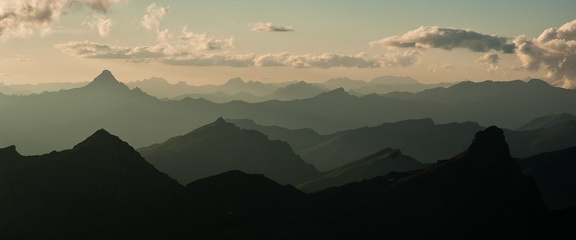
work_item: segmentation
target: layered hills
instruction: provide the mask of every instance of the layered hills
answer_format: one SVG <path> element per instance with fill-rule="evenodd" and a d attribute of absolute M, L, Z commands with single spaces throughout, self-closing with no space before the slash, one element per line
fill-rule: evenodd
<path fill-rule="evenodd" d="M 409 156 L 403 155 L 400 150 L 388 148 L 340 167 L 333 169 L 322 174 L 319 178 L 299 184 L 298 183 L 297 188 L 305 192 L 314 192 L 336 186 L 341 186 L 348 183 L 357 182 L 385 175 L 391 172 L 407 172 L 423 168 L 426 166 Z"/>
<path fill-rule="evenodd" d="M 138 150 L 146 159 L 161 171 L 165 172 L 183 184 L 230 170 L 239 170 L 249 173 L 259 173 L 282 184 L 295 184 L 310 180 L 319 176 L 319 172 L 310 164 L 303 161 L 299 156 L 295 154 L 287 143 L 276 140 L 270 140 L 260 132 L 242 129 L 220 118 L 213 122 L 184 135 L 172 138 L 162 143 L 142 148 Z"/>
<path fill-rule="evenodd" d="M 332 134 L 322 135 L 310 129 L 300 129 L 294 130 L 273 126 L 262 126 L 251 120 L 230 120 L 242 128 L 256 130 L 266 134 L 269 138 L 288 142 L 303 159 L 313 164 L 320 170 L 327 171 L 386 148 L 398 148 L 408 155 L 425 163 L 432 163 L 440 159 L 447 159 L 456 154 L 467 145 L 467 137 L 485 128 L 476 123 L 472 122 L 437 124 L 432 119 L 416 119 L 382 124 L 372 127 L 366 127 L 337 132 Z M 576 146 L 576 122 L 568 121 L 546 128 L 541 128 L 534 130 L 517 131 L 504 129 L 510 148 L 512 156 L 518 158 L 523 158 L 535 155 L 539 153 L 554 151 Z"/>
<path fill-rule="evenodd" d="M 571 217 L 558 218 L 544 206 L 534 182 L 523 174 L 519 165 L 511 158 L 503 131 L 495 126 L 476 133 L 471 145 L 458 155 L 423 169 L 400 173 L 396 172 L 366 180 L 324 190 L 311 194 L 304 194 L 290 186 L 282 186 L 261 175 L 247 174 L 237 171 L 230 171 L 192 182 L 184 187 L 150 165 L 129 145 L 101 129 L 71 149 L 37 156 L 22 156 L 12 147 L 0 149 L 0 210 L 0 234 L 6 238 L 80 239 L 272 239 L 370 239 L 383 237 L 397 239 L 480 239 L 493 238 L 518 239 L 553 239 L 570 232 Z M 397 150 L 387 150 L 372 157 L 377 159 L 384 155 L 403 157 Z"/>
<path fill-rule="evenodd" d="M 432 89 L 418 93 L 354 96 L 340 88 L 310 98 L 287 101 L 274 100 L 256 103 L 236 101 L 220 104 L 201 99 L 185 98 L 179 101 L 162 101 L 147 94 L 139 88 L 130 89 L 120 82 L 107 70 L 89 84 L 79 88 L 26 96 L 10 96 L 0 95 L 0 136 L 0 146 L 18 145 L 20 151 L 26 154 L 38 154 L 49 151 L 69 148 L 85 136 L 100 128 L 108 129 L 138 148 L 164 141 L 171 137 L 187 132 L 207 124 L 219 117 L 230 119 L 252 119 L 260 124 L 291 129 L 309 128 L 323 135 L 369 126 L 374 126 L 411 119 L 430 119 L 439 124 L 474 121 L 483 126 L 496 125 L 516 129 L 529 120 L 546 115 L 561 113 L 576 114 L 575 106 L 563 103 L 576 101 L 576 91 L 552 87 L 538 80 L 527 82 L 489 82 L 477 83 L 463 82 L 447 88 Z M 353 159 L 359 158 L 391 146 L 381 146 Z M 225 84 L 232 86 L 249 84 L 238 79 Z M 408 154 L 420 159 L 405 148 L 399 147 Z M 515 100 L 504 101 L 506 96 L 526 101 Z M 496 105 L 492 99 L 504 100 Z"/>

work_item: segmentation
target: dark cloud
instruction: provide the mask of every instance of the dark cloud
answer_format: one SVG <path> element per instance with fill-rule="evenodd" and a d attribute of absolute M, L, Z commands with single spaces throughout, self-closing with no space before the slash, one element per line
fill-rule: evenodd
<path fill-rule="evenodd" d="M 289 32 L 294 31 L 292 27 L 290 26 L 275 26 L 271 23 L 254 23 L 256 24 L 252 24 L 252 31 L 263 32 Z"/>
<path fill-rule="evenodd" d="M 508 39 L 504 37 L 479 33 L 468 29 L 444 28 L 435 26 L 425 27 L 423 26 L 419 28 L 399 36 L 388 37 L 383 39 L 371 42 L 370 45 L 379 45 L 388 47 L 407 48 L 437 48 L 447 50 L 451 50 L 455 48 L 463 48 L 468 49 L 474 52 L 486 52 L 493 50 L 505 53 L 513 53 L 515 46 L 507 43 Z"/>

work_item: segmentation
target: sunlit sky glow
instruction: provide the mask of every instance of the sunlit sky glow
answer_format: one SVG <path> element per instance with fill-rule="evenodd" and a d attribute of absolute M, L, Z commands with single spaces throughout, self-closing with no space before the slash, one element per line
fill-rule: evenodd
<path fill-rule="evenodd" d="M 257 0 L 191 0 L 187 1 L 175 0 L 14 0 L 0 2 L 0 82 L 10 84 L 50 82 L 72 82 L 89 81 L 104 69 L 110 69 L 120 81 L 129 82 L 157 76 L 173 82 L 183 81 L 194 85 L 222 83 L 233 77 L 266 82 L 301 80 L 320 82 L 336 77 L 369 80 L 382 75 L 410 76 L 424 83 L 440 82 L 524 79 L 529 76 L 548 79 L 549 82 L 566 87 L 576 87 L 576 10 L 576 0 L 537 1 L 533 0 L 485 1 L 440 0 L 436 1 L 417 0 L 394 1 L 295 0 L 291 1 Z"/>

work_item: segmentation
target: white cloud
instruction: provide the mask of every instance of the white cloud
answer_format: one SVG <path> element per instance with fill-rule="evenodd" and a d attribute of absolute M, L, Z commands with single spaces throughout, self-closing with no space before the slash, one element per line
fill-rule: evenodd
<path fill-rule="evenodd" d="M 494 72 L 500 69 L 500 67 L 499 62 L 500 58 L 498 54 L 490 53 L 486 53 L 481 57 L 477 59 L 477 62 L 483 65 L 487 66 L 487 70 L 490 72 Z"/>
<path fill-rule="evenodd" d="M 276 26 L 271 23 L 256 23 L 252 24 L 252 31 L 263 32 L 289 32 L 294 31 L 292 27 L 290 26 Z"/>
<path fill-rule="evenodd" d="M 146 13 L 141 21 L 142 26 L 146 29 L 150 31 L 160 32 L 160 22 L 166 14 L 168 11 L 168 7 L 166 7 L 160 6 L 155 3 L 152 3 L 146 7 Z"/>
<path fill-rule="evenodd" d="M 0 39 L 6 40 L 13 38 L 17 38 L 48 34 L 52 29 L 52 24 L 58 21 L 64 12 L 72 6 L 83 7 L 87 7 L 93 10 L 103 12 L 107 12 L 113 4 L 127 1 L 125 0 L 11 0 L 9 1 L 0 1 Z"/>
<path fill-rule="evenodd" d="M 419 58 L 421 54 L 417 51 L 411 50 L 412 51 L 408 51 L 401 53 L 394 53 L 385 55 L 382 59 L 382 64 L 387 67 L 407 67 L 416 64 L 419 60 Z"/>
<path fill-rule="evenodd" d="M 499 51 L 505 53 L 513 53 L 515 45 L 507 43 L 507 38 L 494 35 L 489 35 L 476 32 L 468 29 L 446 28 L 435 26 L 430 26 L 426 27 L 422 26 L 417 29 L 408 32 L 400 36 L 394 36 L 371 42 L 370 43 L 371 46 L 381 45 L 386 47 L 407 48 L 438 48 L 446 50 L 451 50 L 455 48 L 464 48 L 476 52 L 486 52 L 492 50 Z"/>
<path fill-rule="evenodd" d="M 517 47 L 516 53 L 522 63 L 523 68 L 532 71 L 536 71 L 543 69 L 548 72 L 548 77 L 554 82 L 553 84 L 567 88 L 572 88 L 576 86 L 576 19 L 563 25 L 559 28 L 550 28 L 544 31 L 538 38 L 530 40 L 523 36 L 517 37 L 514 41 Z"/>
<path fill-rule="evenodd" d="M 451 71 L 455 70 L 455 68 L 452 64 L 448 63 L 444 63 L 446 64 L 435 64 L 431 65 L 427 68 L 428 70 L 429 71 L 433 73 L 444 72 Z"/>
<path fill-rule="evenodd" d="M 83 23 L 83 25 L 86 25 L 93 29 L 97 29 L 100 36 L 105 37 L 103 36 L 108 36 L 114 24 L 113 20 L 102 15 L 94 15 L 90 20 Z"/>
<path fill-rule="evenodd" d="M 225 48 L 230 48 L 234 46 L 234 38 L 231 37 L 226 39 L 221 39 L 211 36 L 206 33 L 201 34 L 188 31 L 186 27 L 181 30 L 182 35 L 178 37 L 180 43 L 177 45 L 181 45 L 189 47 L 195 50 L 219 50 Z"/>

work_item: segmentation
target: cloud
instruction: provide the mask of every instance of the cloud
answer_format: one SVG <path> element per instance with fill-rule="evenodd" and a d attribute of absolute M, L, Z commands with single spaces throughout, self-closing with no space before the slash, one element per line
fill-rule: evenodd
<path fill-rule="evenodd" d="M 58 22 L 62 14 L 73 6 L 82 7 L 86 7 L 99 12 L 107 12 L 112 4 L 116 3 L 125 2 L 125 0 L 13 0 L 9 1 L 0 1 L 0 39 L 5 40 L 13 38 L 17 38 L 28 37 L 36 35 L 45 35 L 51 32 L 53 22 Z"/>
<path fill-rule="evenodd" d="M 334 67 L 363 68 L 405 67 L 417 62 L 419 54 L 416 50 L 398 54 L 368 57 L 364 52 L 354 55 L 341 55 L 332 53 L 295 55 L 288 53 L 283 53 L 256 55 L 252 53 L 246 54 L 232 54 L 225 52 L 211 52 L 215 45 L 208 44 L 206 45 L 196 44 L 198 36 L 183 35 L 181 40 L 195 42 L 190 45 L 177 45 L 165 42 L 152 46 L 128 47 L 121 47 L 87 41 L 79 42 L 71 42 L 55 45 L 55 47 L 70 55 L 82 58 L 109 59 L 125 59 L 134 63 L 149 62 L 158 62 L 170 65 L 205 66 L 258 67 L 265 67 L 272 66 L 302 68 L 330 68 Z M 206 38 L 213 42 L 210 37 L 206 37 L 202 33 L 200 39 Z"/>
<path fill-rule="evenodd" d="M 431 65 L 427 68 L 428 70 L 429 71 L 435 73 L 443 71 L 451 71 L 455 70 L 455 68 L 452 64 L 448 63 L 446 63 L 441 65 L 437 64 Z"/>
<path fill-rule="evenodd" d="M 32 55 L 20 54 L 16 54 L 14 58 L 10 58 L 2 60 L 4 61 L 14 61 L 25 62 L 32 61 L 33 57 Z"/>
<path fill-rule="evenodd" d="M 378 58 L 367 58 L 366 54 L 362 53 L 355 55 L 340 55 L 331 53 L 317 54 L 294 55 L 287 53 L 279 53 L 277 54 L 268 54 L 259 56 L 254 59 L 254 66 L 283 66 L 299 68 L 320 68 L 343 67 L 368 68 L 377 68 L 381 66 L 381 60 Z"/>
<path fill-rule="evenodd" d="M 477 59 L 477 62 L 483 65 L 487 66 L 487 70 L 490 72 L 494 72 L 500 69 L 499 62 L 500 58 L 498 54 L 490 53 L 486 53 L 488 54 L 485 54 L 481 57 Z"/>
<path fill-rule="evenodd" d="M 234 46 L 234 38 L 230 37 L 231 38 L 221 39 L 211 36 L 206 33 L 198 34 L 199 33 L 189 32 L 186 27 L 184 27 L 181 32 L 182 35 L 178 37 L 180 41 L 179 45 L 183 45 L 191 47 L 196 50 L 218 50 L 226 48 L 230 48 Z"/>
<path fill-rule="evenodd" d="M 401 53 L 389 54 L 385 55 L 382 59 L 382 64 L 387 67 L 407 67 L 416 64 L 419 60 L 419 58 L 421 54 L 417 51 L 411 50 L 413 51 L 408 51 Z"/>
<path fill-rule="evenodd" d="M 72 0 L 71 2 L 70 0 L 70 5 L 79 5 L 88 7 L 96 11 L 102 12 L 104 13 L 108 12 L 111 7 L 112 4 L 121 3 L 125 3 L 129 1 L 130 0 Z"/>
<path fill-rule="evenodd" d="M 97 29 L 100 36 L 105 37 L 103 36 L 108 36 L 114 24 L 114 21 L 111 21 L 113 20 L 102 15 L 94 15 L 90 20 L 83 23 L 83 25 L 86 25 L 93 29 Z"/>
<path fill-rule="evenodd" d="M 447 50 L 451 50 L 455 48 L 463 48 L 468 49 L 474 52 L 486 52 L 492 50 L 498 51 L 504 53 L 514 53 L 514 44 L 507 44 L 508 38 L 479 33 L 468 29 L 446 28 L 431 26 L 425 27 L 423 26 L 399 36 L 394 36 L 371 42 L 370 43 L 371 46 L 381 45 L 381 46 L 401 48 L 420 48 L 424 49 L 431 48 L 437 48 Z"/>
<path fill-rule="evenodd" d="M 160 32 L 160 22 L 164 16 L 165 16 L 168 11 L 168 7 L 159 6 L 155 3 L 152 3 L 145 8 L 147 12 L 143 17 L 141 21 L 142 26 L 146 29 L 150 31 L 153 31 Z"/>
<path fill-rule="evenodd" d="M 271 23 L 256 23 L 252 24 L 252 31 L 261 32 L 289 32 L 294 31 L 292 27 L 290 26 L 275 26 Z"/>
<path fill-rule="evenodd" d="M 532 71 L 537 71 L 541 69 L 547 70 L 548 78 L 554 82 L 553 84 L 567 88 L 571 88 L 576 87 L 576 19 L 563 25 L 559 28 L 550 28 L 544 31 L 538 38 L 530 40 L 523 36 L 518 37 L 513 41 L 516 46 L 516 53 L 522 64 L 523 68 Z"/>

